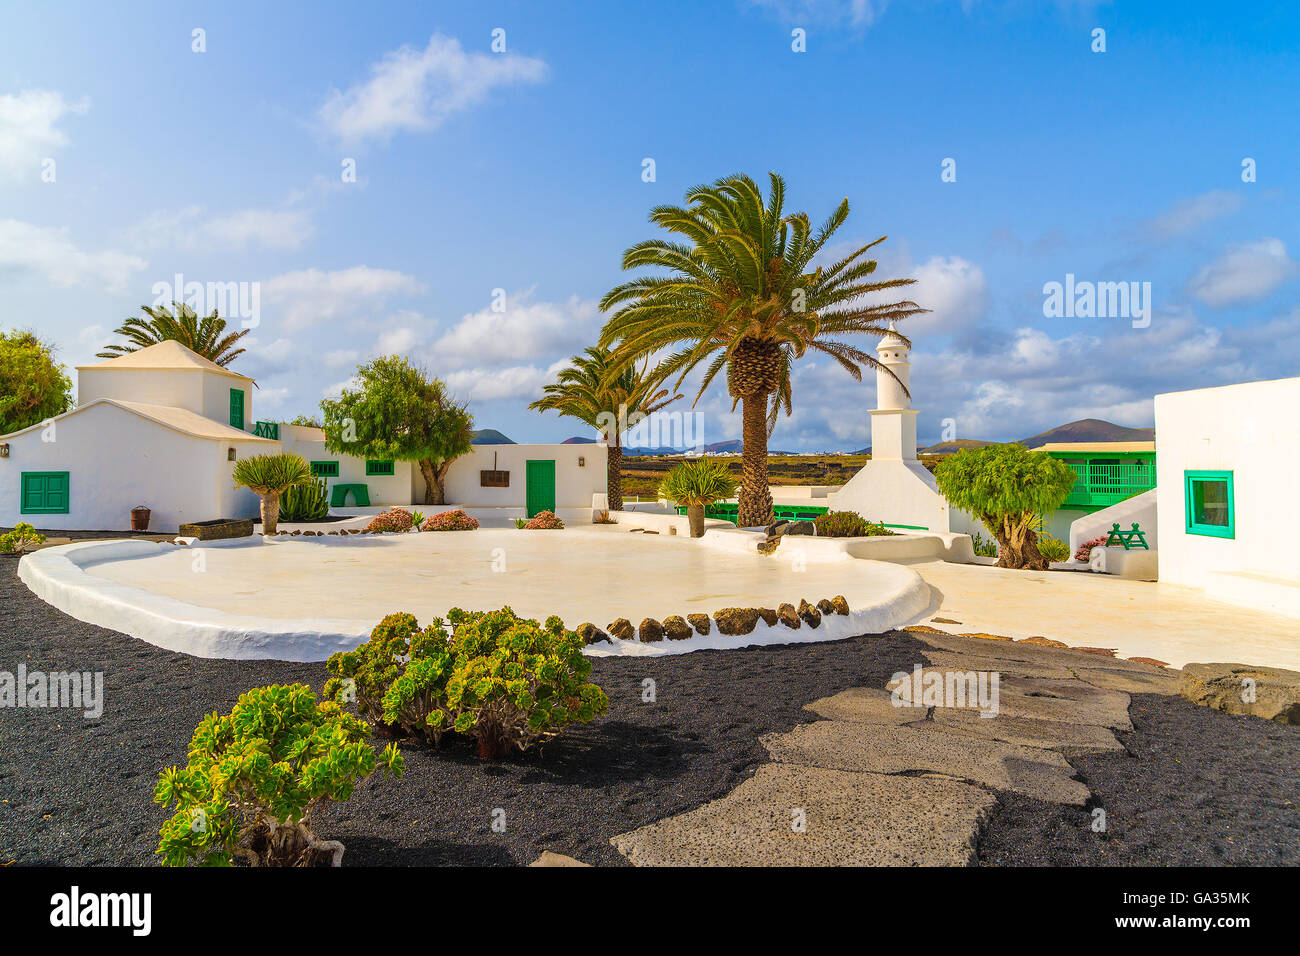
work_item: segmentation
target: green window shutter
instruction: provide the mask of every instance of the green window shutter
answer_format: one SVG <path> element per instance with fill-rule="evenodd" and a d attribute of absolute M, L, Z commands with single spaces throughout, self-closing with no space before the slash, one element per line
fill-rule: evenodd
<path fill-rule="evenodd" d="M 366 476 L 392 476 L 395 474 L 394 467 L 394 462 L 391 460 L 366 460 Z"/>
<path fill-rule="evenodd" d="M 335 460 L 328 460 L 326 461 L 314 461 L 310 462 L 311 473 L 315 477 L 339 477 L 339 462 Z"/>
<path fill-rule="evenodd" d="M 70 487 L 69 472 L 24 472 L 20 474 L 21 488 L 20 512 L 30 514 L 68 514 L 70 509 Z"/>
<path fill-rule="evenodd" d="M 241 389 L 234 388 L 230 389 L 229 404 L 229 422 L 231 426 L 241 430 L 244 428 L 244 394 Z"/>
<path fill-rule="evenodd" d="M 1190 534 L 1235 539 L 1235 503 L 1232 471 L 1190 471 L 1185 471 L 1185 531 Z"/>

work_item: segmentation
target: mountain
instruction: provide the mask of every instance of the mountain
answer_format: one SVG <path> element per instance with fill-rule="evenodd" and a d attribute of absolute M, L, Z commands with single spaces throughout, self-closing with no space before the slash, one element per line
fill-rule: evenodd
<path fill-rule="evenodd" d="M 918 449 L 919 453 L 935 455 L 954 454 L 964 449 L 979 447 L 991 443 L 986 441 L 975 439 L 957 439 L 949 441 L 942 442 L 923 448 Z"/>
<path fill-rule="evenodd" d="M 510 444 L 515 444 L 515 442 L 497 430 L 493 429 L 483 429 L 472 432 L 472 444 L 479 445 Z"/>
<path fill-rule="evenodd" d="M 622 450 L 625 456 L 655 456 L 681 454 L 689 449 L 669 447 L 626 447 Z M 712 443 L 701 446 L 704 454 L 739 454 L 742 449 L 742 443 L 740 439 Z M 580 436 L 575 436 L 565 440 L 562 444 L 587 444 L 594 443 L 594 439 Z M 776 456 L 788 453 L 773 450 L 769 453 Z"/>
<path fill-rule="evenodd" d="M 1020 442 L 1029 448 L 1037 448 L 1050 442 L 1129 442 L 1154 441 L 1155 435 L 1154 428 L 1132 428 L 1097 419 L 1085 419 L 1063 425 L 1024 439 Z"/>
<path fill-rule="evenodd" d="M 560 444 L 592 444 L 596 441 L 594 438 L 578 436 L 574 436 L 565 440 Z"/>

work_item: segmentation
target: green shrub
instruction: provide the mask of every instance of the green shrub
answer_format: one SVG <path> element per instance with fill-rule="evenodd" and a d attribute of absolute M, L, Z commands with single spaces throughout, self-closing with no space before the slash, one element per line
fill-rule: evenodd
<path fill-rule="evenodd" d="M 522 530 L 528 528 L 528 519 L 524 518 L 516 518 L 514 522 L 516 528 Z"/>
<path fill-rule="evenodd" d="M 704 506 L 735 496 L 738 483 L 719 459 L 703 458 L 693 463 L 683 463 L 671 468 L 657 490 L 660 496 L 682 506 Z"/>
<path fill-rule="evenodd" d="M 1068 543 L 1045 533 L 1040 533 L 1037 540 L 1037 546 L 1041 555 L 1051 562 L 1059 562 L 1071 560 L 1071 553 Z"/>
<path fill-rule="evenodd" d="M 279 519 L 286 522 L 301 521 L 318 521 L 328 516 L 329 508 L 325 478 L 319 478 L 309 483 L 290 487 L 281 494 Z"/>
<path fill-rule="evenodd" d="M 24 522 L 20 522 L 10 531 L 0 537 L 0 552 L 21 554 L 45 542 L 46 536 L 37 532 L 33 526 Z"/>
<path fill-rule="evenodd" d="M 177 808 L 174 816 L 161 826 L 158 851 L 165 865 L 230 865 L 234 858 L 256 865 L 339 865 L 344 848 L 340 842 L 320 840 L 311 829 L 312 814 L 329 800 L 348 800 L 358 781 L 370 775 L 378 765 L 397 777 L 405 769 L 402 756 L 391 743 L 377 758 L 364 723 L 329 700 L 318 704 L 315 694 L 304 684 L 259 687 L 242 694 L 229 715 L 210 714 L 199 723 L 190 744 L 188 765 L 164 770 L 155 789 L 154 802 Z"/>
<path fill-rule="evenodd" d="M 873 524 L 854 512 L 844 511 L 830 511 L 814 519 L 817 536 L 834 537 L 884 536 L 891 536 L 895 533 L 880 524 Z"/>
<path fill-rule="evenodd" d="M 449 611 L 450 635 L 439 618 L 422 630 L 410 613 L 385 616 L 368 641 L 355 651 L 332 655 L 326 666 L 333 678 L 326 684 L 326 695 L 342 703 L 355 702 L 358 713 L 390 732 L 400 731 L 437 744 L 445 733 L 454 732 L 476 741 L 480 756 L 489 759 L 527 748 L 558 735 L 570 722 L 588 722 L 606 710 L 609 701 L 599 687 L 586 681 L 592 665 L 581 653 L 582 639 L 553 615 L 542 627 L 534 620 L 517 618 L 509 607 L 491 612 Z"/>

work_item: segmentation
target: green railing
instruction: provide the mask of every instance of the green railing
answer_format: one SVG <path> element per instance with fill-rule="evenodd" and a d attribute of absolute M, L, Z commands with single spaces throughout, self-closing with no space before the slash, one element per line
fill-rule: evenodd
<path fill-rule="evenodd" d="M 266 421 L 257 421 L 254 426 L 253 433 L 256 437 L 279 440 L 279 423 Z"/>
<path fill-rule="evenodd" d="M 1076 483 L 1060 508 L 1067 509 L 1097 510 L 1153 489 L 1156 484 L 1155 455 L 1140 453 L 1088 458 L 1060 458 L 1076 472 Z"/>
<path fill-rule="evenodd" d="M 812 520 L 826 513 L 829 508 L 822 506 L 805 506 L 777 505 L 773 507 L 774 518 L 793 520 Z M 726 520 L 738 525 L 738 504 L 731 502 L 720 502 L 705 507 L 705 518 Z M 884 523 L 884 527 L 905 530 L 913 530 L 924 531 L 928 529 L 920 526 Z M 685 515 L 687 510 L 684 506 L 676 506 L 675 510 L 680 515 Z"/>

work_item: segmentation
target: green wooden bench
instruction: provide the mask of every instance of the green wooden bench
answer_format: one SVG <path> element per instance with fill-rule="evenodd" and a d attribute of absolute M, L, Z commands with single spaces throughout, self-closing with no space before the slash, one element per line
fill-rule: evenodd
<path fill-rule="evenodd" d="M 1125 550 L 1133 549 L 1139 545 L 1144 550 L 1150 550 L 1145 537 L 1145 533 L 1140 530 L 1137 522 L 1133 522 L 1129 531 L 1121 531 L 1118 523 L 1114 523 L 1106 541 L 1106 547 L 1115 544 L 1122 545 Z"/>
<path fill-rule="evenodd" d="M 346 500 L 350 491 L 353 496 L 353 504 L 357 507 L 368 507 L 370 503 L 368 495 L 368 486 L 364 483 L 337 483 L 332 486 L 330 507 L 346 507 Z"/>

